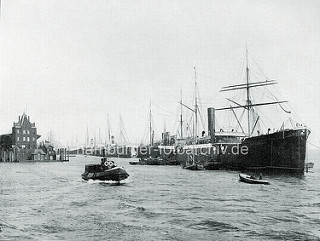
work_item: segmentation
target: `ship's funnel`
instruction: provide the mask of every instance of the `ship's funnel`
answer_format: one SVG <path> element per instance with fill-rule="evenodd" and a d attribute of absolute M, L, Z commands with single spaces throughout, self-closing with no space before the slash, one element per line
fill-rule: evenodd
<path fill-rule="evenodd" d="M 209 108 L 207 109 L 208 111 L 208 130 L 210 138 L 210 142 L 213 143 L 215 142 L 215 109 L 213 108 Z"/>
<path fill-rule="evenodd" d="M 170 132 L 163 132 L 162 135 L 162 140 L 164 145 L 169 145 L 170 139 Z"/>

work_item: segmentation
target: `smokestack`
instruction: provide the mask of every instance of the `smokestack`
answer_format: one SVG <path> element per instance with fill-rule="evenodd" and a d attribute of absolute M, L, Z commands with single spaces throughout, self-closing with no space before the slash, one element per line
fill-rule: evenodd
<path fill-rule="evenodd" d="M 208 113 L 208 130 L 210 138 L 210 142 L 213 144 L 215 141 L 215 109 L 213 108 L 209 108 L 207 109 Z"/>

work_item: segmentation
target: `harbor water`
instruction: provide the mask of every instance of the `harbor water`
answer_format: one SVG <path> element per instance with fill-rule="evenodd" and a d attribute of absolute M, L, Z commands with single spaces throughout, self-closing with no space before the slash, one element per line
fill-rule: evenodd
<path fill-rule="evenodd" d="M 100 163 L 100 159 L 96 157 L 75 156 L 65 163 L 52 162 L 48 163 L 0 163 L 0 240 L 249 240 L 320 240 L 320 151 L 310 151 L 308 161 L 316 163 L 314 168 L 302 177 L 296 177 L 284 175 L 264 176 L 272 184 L 267 186 L 246 184 L 238 181 L 238 171 L 191 171 L 182 169 L 178 166 L 149 166 L 129 165 L 130 159 L 114 159 L 119 165 L 124 167 L 131 176 L 120 185 L 106 182 L 81 180 L 85 164 Z"/>

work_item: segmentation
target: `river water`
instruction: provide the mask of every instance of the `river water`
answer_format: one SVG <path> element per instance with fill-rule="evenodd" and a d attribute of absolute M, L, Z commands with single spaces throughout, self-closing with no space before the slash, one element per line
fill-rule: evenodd
<path fill-rule="evenodd" d="M 70 163 L 0 163 L 0 240 L 248 240 L 320 240 L 320 151 L 309 153 L 309 160 L 315 163 L 313 170 L 301 177 L 283 176 L 263 176 L 272 183 L 268 186 L 244 184 L 238 181 L 238 172 L 230 171 L 191 171 L 182 169 L 178 166 L 131 166 L 128 159 L 113 159 L 126 169 L 131 176 L 119 186 L 112 183 L 93 181 L 83 181 L 80 176 L 84 170 L 84 164 L 100 163 L 100 158 L 79 156 L 70 159 Z"/>

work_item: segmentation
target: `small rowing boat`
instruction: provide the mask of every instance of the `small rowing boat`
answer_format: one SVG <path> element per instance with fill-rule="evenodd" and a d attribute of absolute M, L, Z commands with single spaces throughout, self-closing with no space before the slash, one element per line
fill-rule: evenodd
<path fill-rule="evenodd" d="M 182 168 L 189 170 L 203 170 L 204 169 L 203 165 L 196 164 L 193 164 L 185 166 Z"/>
<path fill-rule="evenodd" d="M 253 176 L 245 175 L 247 174 L 241 174 L 240 172 L 239 176 L 239 180 L 246 183 L 253 184 L 260 184 L 269 185 L 269 182 L 267 180 L 257 179 Z"/>

